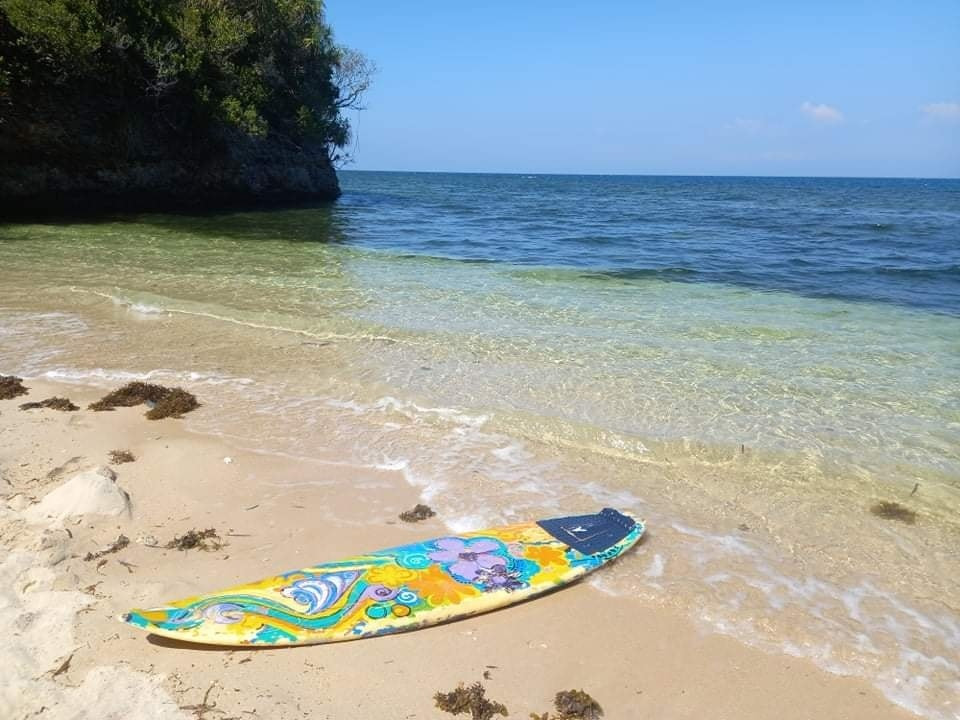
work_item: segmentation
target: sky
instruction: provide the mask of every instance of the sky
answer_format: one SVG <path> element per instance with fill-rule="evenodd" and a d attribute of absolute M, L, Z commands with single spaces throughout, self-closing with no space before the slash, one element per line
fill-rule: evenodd
<path fill-rule="evenodd" d="M 348 111 L 354 132 L 347 169 L 485 172 L 902 177 L 960 177 L 960 0 L 754 2 L 517 0 L 474 3 L 447 1 L 326 0 L 326 13 L 339 43 L 361 50 L 379 67 L 363 111 Z"/>

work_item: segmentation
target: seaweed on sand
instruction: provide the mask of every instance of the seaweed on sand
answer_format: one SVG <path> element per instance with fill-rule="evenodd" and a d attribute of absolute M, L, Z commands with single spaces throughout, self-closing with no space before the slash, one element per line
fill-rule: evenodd
<path fill-rule="evenodd" d="M 603 711 L 598 702 L 583 690 L 569 690 L 557 692 L 554 702 L 558 715 L 556 720 L 599 720 L 603 715 Z"/>
<path fill-rule="evenodd" d="M 399 517 L 402 521 L 411 523 L 420 521 L 434 516 L 437 514 L 427 505 L 418 503 L 413 509 L 400 513 Z"/>
<path fill-rule="evenodd" d="M 214 528 L 210 528 L 203 530 L 190 530 L 182 536 L 177 536 L 172 540 L 167 543 L 164 547 L 168 549 L 188 550 L 197 548 L 207 551 L 216 551 L 223 547 L 223 543 L 221 539 Z"/>
<path fill-rule="evenodd" d="M 162 386 L 139 382 L 131 382 L 114 391 L 109 393 L 99 400 L 90 404 L 88 408 L 95 411 L 108 411 L 118 407 L 132 407 L 147 402 L 155 403 L 166 394 L 167 388 Z"/>
<path fill-rule="evenodd" d="M 198 408 L 199 404 L 194 395 L 180 388 L 173 388 L 146 413 L 147 419 L 154 420 L 168 417 L 179 418 L 184 414 Z"/>
<path fill-rule="evenodd" d="M 914 524 L 917 516 L 916 512 L 896 502 L 888 501 L 882 501 L 875 504 L 870 508 L 870 512 L 875 515 L 884 519 L 897 520 L 909 524 Z"/>
<path fill-rule="evenodd" d="M 30 410 L 35 409 L 48 408 L 60 411 L 76 411 L 81 409 L 67 398 L 56 397 L 52 397 L 41 401 L 25 403 L 19 406 L 20 410 Z"/>
<path fill-rule="evenodd" d="M 152 406 L 146 414 L 147 418 L 153 420 L 169 417 L 178 418 L 200 406 L 194 395 L 180 388 L 173 388 L 141 382 L 131 382 L 105 396 L 99 400 L 89 405 L 89 409 L 96 411 L 108 411 L 118 407 L 130 407 L 146 403 Z"/>
<path fill-rule="evenodd" d="M 115 553 L 130 545 L 130 541 L 128 537 L 122 534 L 121 533 L 115 541 L 105 548 L 94 553 L 88 553 L 84 558 L 85 561 L 91 561 L 102 557 L 105 555 Z"/>
<path fill-rule="evenodd" d="M 583 690 L 569 690 L 556 693 L 554 703 L 557 714 L 552 715 L 548 712 L 541 714 L 531 713 L 530 720 L 599 720 L 603 715 L 603 711 L 599 703 Z"/>
<path fill-rule="evenodd" d="M 188 710 L 194 712 L 194 717 L 198 720 L 205 720 L 206 713 L 211 712 L 222 714 L 222 711 L 216 709 L 217 704 L 216 701 L 209 703 L 209 697 L 212 691 L 215 687 L 220 688 L 219 684 L 215 680 L 208 688 L 205 693 L 202 701 L 198 704 L 180 706 L 180 710 Z"/>
<path fill-rule="evenodd" d="M 109 459 L 111 464 L 120 464 L 134 462 L 136 458 L 133 453 L 127 450 L 113 450 L 109 452 Z"/>
<path fill-rule="evenodd" d="M 455 690 L 446 693 L 438 692 L 433 696 L 437 708 L 452 715 L 469 714 L 472 720 L 490 720 L 496 715 L 508 716 L 507 708 L 502 704 L 485 698 L 485 688 L 478 682 L 466 687 L 461 683 Z"/>
<path fill-rule="evenodd" d="M 29 391 L 22 383 L 22 379 L 15 376 L 4 376 L 0 375 L 0 400 L 12 399 L 21 395 L 27 394 Z"/>

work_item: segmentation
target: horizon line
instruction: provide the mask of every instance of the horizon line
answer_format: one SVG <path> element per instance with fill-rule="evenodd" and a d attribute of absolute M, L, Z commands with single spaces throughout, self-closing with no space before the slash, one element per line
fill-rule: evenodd
<path fill-rule="evenodd" d="M 335 172 L 355 172 L 410 174 L 498 175 L 523 176 L 572 177 L 590 176 L 595 177 L 650 177 L 673 178 L 740 178 L 791 179 L 836 179 L 859 180 L 917 180 L 960 181 L 960 176 L 888 176 L 844 175 L 807 175 L 719 174 L 632 172 L 553 172 L 531 171 L 486 171 L 464 170 L 414 170 L 380 169 L 335 168 Z"/>

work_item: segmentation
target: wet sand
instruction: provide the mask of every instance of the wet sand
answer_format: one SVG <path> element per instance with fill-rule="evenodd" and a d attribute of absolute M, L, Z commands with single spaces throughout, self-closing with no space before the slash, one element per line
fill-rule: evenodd
<path fill-rule="evenodd" d="M 581 687 L 599 701 L 607 718 L 910 718 L 865 681 L 832 675 L 805 660 L 746 647 L 732 638 L 705 633 L 679 612 L 639 599 L 609 596 L 585 581 L 531 602 L 457 622 L 401 635 L 302 648 L 248 650 L 210 649 L 155 639 L 115 620 L 125 610 L 224 587 L 317 562 L 445 533 L 442 516 L 412 525 L 396 518 L 420 499 L 399 472 L 237 450 L 221 438 L 187 433 L 181 420 L 146 421 L 143 407 L 104 412 L 18 411 L 18 404 L 60 394 L 82 407 L 103 395 L 102 389 L 29 381 L 30 395 L 0 402 L 0 543 L 0 629 L 10 639 L 0 651 L 0 667 L 14 668 L 1 685 L 0 716 L 7 718 L 278 718 L 448 718 L 433 706 L 432 694 L 479 680 L 516 718 L 547 711 L 556 691 Z M 78 472 L 109 464 L 108 453 L 116 448 L 132 451 L 137 461 L 111 466 L 132 504 L 129 516 L 88 515 L 59 522 L 26 523 L 29 508 Z M 214 552 L 151 548 L 187 531 L 213 527 L 228 544 Z M 91 562 L 82 558 L 113 543 L 120 533 L 130 538 L 130 546 Z M 650 527 L 649 536 L 632 553 L 652 556 L 657 550 L 657 527 Z M 617 563 L 598 572 L 617 574 Z"/>

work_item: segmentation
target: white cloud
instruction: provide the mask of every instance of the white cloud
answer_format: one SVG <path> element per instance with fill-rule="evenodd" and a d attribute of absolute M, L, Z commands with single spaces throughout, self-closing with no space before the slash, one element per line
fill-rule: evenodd
<path fill-rule="evenodd" d="M 956 121 L 960 120 L 960 103 L 956 102 L 939 102 L 926 104 L 920 107 L 920 111 L 929 119 L 933 120 L 950 121 Z"/>
<path fill-rule="evenodd" d="M 818 104 L 807 101 L 802 104 L 800 109 L 809 117 L 817 122 L 827 124 L 836 124 L 842 122 L 844 118 L 843 113 L 837 108 L 824 104 Z"/>

